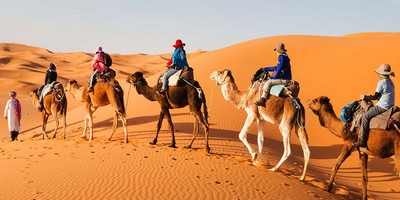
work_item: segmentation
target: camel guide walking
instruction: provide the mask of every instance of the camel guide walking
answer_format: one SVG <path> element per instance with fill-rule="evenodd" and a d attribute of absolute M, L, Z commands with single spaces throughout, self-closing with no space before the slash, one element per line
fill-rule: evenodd
<path fill-rule="evenodd" d="M 185 67 L 189 67 L 186 57 L 186 53 L 184 49 L 185 43 L 181 42 L 183 41 L 179 39 L 177 39 L 175 43 L 175 45 L 172 45 L 175 49 L 170 60 L 167 64 L 168 69 L 165 73 L 163 77 L 163 83 L 161 89 L 159 93 L 164 94 L 168 85 L 168 78 L 177 72 Z"/>
<path fill-rule="evenodd" d="M 265 103 L 268 97 L 271 86 L 276 85 L 283 84 L 287 84 L 291 81 L 292 77 L 291 69 L 290 60 L 287 54 L 286 55 L 287 50 L 285 49 L 285 45 L 282 43 L 278 43 L 277 47 L 274 50 L 276 53 L 278 57 L 278 61 L 277 66 L 270 67 L 266 67 L 261 70 L 266 71 L 273 71 L 274 73 L 266 82 L 263 88 L 263 91 L 262 98 L 256 102 L 254 103 L 258 106 L 265 106 Z"/>
<path fill-rule="evenodd" d="M 11 98 L 7 101 L 4 112 L 4 118 L 8 120 L 8 127 L 10 134 L 11 138 L 10 140 L 12 141 L 17 140 L 20 129 L 21 111 L 21 106 L 19 100 L 15 98 L 17 94 L 15 91 L 11 91 L 9 94 Z"/>
<path fill-rule="evenodd" d="M 382 64 L 374 71 L 379 75 L 380 79 L 377 85 L 374 95 L 361 95 L 360 100 L 378 100 L 375 106 L 372 107 L 367 111 L 363 114 L 361 122 L 360 133 L 359 137 L 357 142 L 353 143 L 353 146 L 358 147 L 367 147 L 367 142 L 369 134 L 369 123 L 372 118 L 384 112 L 394 105 L 395 99 L 395 90 L 393 81 L 390 78 L 390 76 L 395 76 L 395 73 L 391 71 L 391 66 L 388 64 Z"/>

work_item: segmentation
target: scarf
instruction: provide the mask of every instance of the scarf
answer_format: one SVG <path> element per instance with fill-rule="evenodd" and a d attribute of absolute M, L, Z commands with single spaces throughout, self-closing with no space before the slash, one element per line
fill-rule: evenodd
<path fill-rule="evenodd" d="M 21 118 L 21 106 L 19 100 L 15 98 L 11 98 L 14 100 L 12 101 L 14 105 L 13 105 L 15 109 L 15 112 L 17 113 L 15 113 L 19 121 Z"/>

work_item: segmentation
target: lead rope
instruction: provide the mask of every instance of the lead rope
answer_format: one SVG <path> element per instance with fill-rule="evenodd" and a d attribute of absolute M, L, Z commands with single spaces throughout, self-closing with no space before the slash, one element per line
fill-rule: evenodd
<path fill-rule="evenodd" d="M 128 106 L 129 99 L 131 87 L 132 85 L 133 84 L 129 83 L 130 86 L 128 92 L 126 103 L 125 110 L 127 110 Z"/>
<path fill-rule="evenodd" d="M 202 99 L 202 94 L 201 96 L 202 92 L 202 89 L 200 88 L 198 88 L 186 80 L 185 78 L 179 77 L 180 80 L 182 80 L 192 87 L 196 89 L 198 93 L 199 98 Z"/>
<path fill-rule="evenodd" d="M 214 94 L 214 81 L 211 82 L 212 86 L 211 97 L 210 101 L 211 101 L 208 111 L 211 111 L 212 109 Z"/>
<path fill-rule="evenodd" d="M 20 122 L 20 126 L 24 126 L 23 125 L 25 122 L 28 116 L 29 112 L 27 111 L 25 114 L 25 116 L 21 123 Z M 31 97 L 30 94 L 28 100 L 28 106 L 31 102 L 30 101 Z"/>

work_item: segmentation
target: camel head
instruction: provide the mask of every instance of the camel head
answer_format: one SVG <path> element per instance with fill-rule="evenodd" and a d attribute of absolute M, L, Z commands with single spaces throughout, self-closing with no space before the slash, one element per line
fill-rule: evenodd
<path fill-rule="evenodd" d="M 306 102 L 306 106 L 311 109 L 314 113 L 314 114 L 319 115 L 320 112 L 323 108 L 324 110 L 328 109 L 332 110 L 332 106 L 329 98 L 325 96 L 322 96 L 311 100 L 309 100 Z"/>
<path fill-rule="evenodd" d="M 143 76 L 143 73 L 138 71 L 131 75 L 127 77 L 126 82 L 127 82 L 134 85 L 135 87 L 139 84 L 147 84 L 147 83 Z"/>
<path fill-rule="evenodd" d="M 64 91 L 66 92 L 71 91 L 71 87 L 78 88 L 79 88 L 78 84 L 76 80 L 69 80 L 65 86 Z"/>
<path fill-rule="evenodd" d="M 30 98 L 38 98 L 38 94 L 37 93 L 38 89 L 37 88 L 33 90 L 32 90 L 29 92 Z"/>
<path fill-rule="evenodd" d="M 221 71 L 215 71 L 211 73 L 209 77 L 210 77 L 211 80 L 215 80 L 217 84 L 217 85 L 221 85 L 227 83 L 230 79 L 232 83 L 234 80 L 231 71 L 229 69 L 225 69 Z"/>

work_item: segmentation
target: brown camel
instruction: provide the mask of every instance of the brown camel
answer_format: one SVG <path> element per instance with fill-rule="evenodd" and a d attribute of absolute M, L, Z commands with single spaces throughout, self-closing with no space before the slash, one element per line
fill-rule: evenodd
<path fill-rule="evenodd" d="M 200 94 L 199 91 L 193 87 L 185 83 L 183 86 L 170 86 L 167 91 L 165 95 L 161 95 L 156 93 L 156 91 L 159 91 L 161 87 L 161 83 L 153 87 L 149 87 L 146 80 L 141 72 L 135 72 L 135 73 L 127 77 L 127 82 L 134 85 L 138 94 L 142 95 L 147 99 L 151 101 L 158 101 L 161 107 L 160 115 L 157 126 L 156 135 L 152 142 L 149 144 L 155 145 L 158 139 L 158 135 L 161 127 L 164 116 L 166 116 L 168 121 L 172 136 L 172 142 L 170 146 L 176 148 L 175 141 L 174 128 L 169 109 L 183 108 L 189 105 L 190 111 L 195 117 L 194 124 L 193 136 L 191 141 L 187 148 L 191 148 L 193 143 L 199 132 L 199 122 L 203 126 L 205 131 L 206 147 L 206 153 L 210 153 L 210 149 L 208 141 L 209 136 L 209 132 L 208 113 L 207 109 L 205 96 L 201 89 L 199 84 L 196 80 L 193 84 L 195 87 L 200 89 Z M 203 109 L 204 115 L 201 113 L 201 108 L 203 104 Z"/>
<path fill-rule="evenodd" d="M 121 119 L 124 131 L 125 138 L 125 142 L 128 143 L 128 138 L 126 124 L 127 122 L 122 89 L 116 80 L 114 80 L 116 84 L 115 88 L 108 82 L 99 82 L 95 84 L 94 88 L 94 92 L 90 93 L 87 92 L 89 86 L 80 87 L 76 80 L 70 80 L 65 87 L 65 91 L 69 91 L 72 96 L 76 99 L 86 104 L 86 115 L 84 119 L 84 129 L 81 136 L 85 139 L 86 135 L 87 126 L 89 126 L 89 130 L 90 134 L 89 141 L 93 140 L 93 113 L 100 107 L 106 106 L 110 104 L 114 111 L 113 123 L 112 127 L 112 131 L 108 139 L 110 141 L 112 137 L 117 128 L 118 122 L 118 117 Z"/>
<path fill-rule="evenodd" d="M 63 140 L 66 136 L 66 125 L 67 103 L 67 99 L 65 95 L 63 85 L 60 83 L 55 83 L 54 86 L 54 92 L 46 95 L 43 99 L 43 107 L 40 111 L 42 114 L 42 131 L 43 139 L 49 137 L 46 133 L 46 127 L 49 116 L 53 114 L 56 124 L 56 128 L 55 126 L 54 135 L 50 138 L 55 138 L 56 136 L 59 125 L 59 114 L 63 119 L 63 125 L 64 129 Z M 34 107 L 38 107 L 39 101 L 39 97 L 37 93 L 37 89 L 35 89 L 30 92 L 31 101 Z"/>
<path fill-rule="evenodd" d="M 215 80 L 217 84 L 221 86 L 223 97 L 237 108 L 245 109 L 247 116 L 245 123 L 239 135 L 240 140 L 243 142 L 252 156 L 253 163 L 254 165 L 258 164 L 261 159 L 264 137 L 263 127 L 266 121 L 274 124 L 279 123 L 279 129 L 283 137 L 284 151 L 283 155 L 278 164 L 269 170 L 273 171 L 277 170 L 282 163 L 288 158 L 291 153 L 290 142 L 290 137 L 291 131 L 295 126 L 295 132 L 299 139 L 303 150 L 304 160 L 304 166 L 303 173 L 300 180 L 304 181 L 309 160 L 310 154 L 308 146 L 308 138 L 306 130 L 303 125 L 305 121 L 304 108 L 298 98 L 297 101 L 300 106 L 300 110 L 297 110 L 294 105 L 292 100 L 288 97 L 276 97 L 271 95 L 266 102 L 266 107 L 258 107 L 253 103 L 257 100 L 257 89 L 249 90 L 244 92 L 240 91 L 234 81 L 234 79 L 230 70 L 226 69 L 222 71 L 216 71 L 210 74 L 210 79 Z M 252 149 L 247 140 L 247 134 L 250 127 L 256 120 L 258 127 L 258 152 Z M 259 88 L 259 82 L 256 82 L 253 88 Z"/>
<path fill-rule="evenodd" d="M 307 101 L 307 105 L 319 118 L 320 124 L 336 136 L 342 139 L 344 143 L 342 150 L 332 170 L 331 176 L 326 189 L 329 191 L 332 189 L 334 178 L 341 165 L 351 154 L 356 149 L 352 145 L 353 142 L 357 141 L 359 131 L 350 131 L 350 127 L 343 128 L 345 124 L 335 114 L 329 98 L 324 96 L 311 100 Z M 389 130 L 375 129 L 371 129 L 369 132 L 369 138 L 367 144 L 368 150 L 362 148 L 358 149 L 361 164 L 363 187 L 363 199 L 367 199 L 367 190 L 368 178 L 367 174 L 368 154 L 380 158 L 384 158 L 393 157 L 395 161 L 395 170 L 398 177 L 400 174 L 400 133 L 394 128 L 390 128 Z"/>

